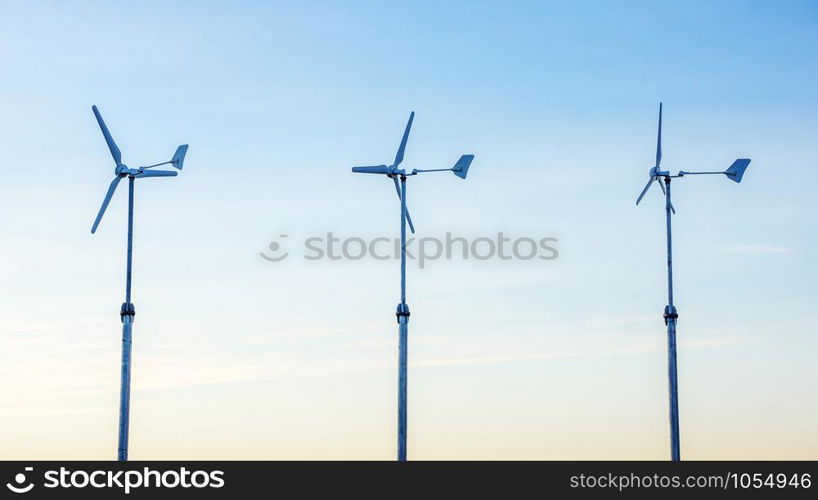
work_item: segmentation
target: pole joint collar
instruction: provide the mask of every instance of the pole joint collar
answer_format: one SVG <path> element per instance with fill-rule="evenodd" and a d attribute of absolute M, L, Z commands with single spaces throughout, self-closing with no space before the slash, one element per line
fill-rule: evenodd
<path fill-rule="evenodd" d="M 407 317 L 407 319 L 410 315 L 410 312 L 407 304 L 403 303 L 399 303 L 397 307 L 396 314 L 397 321 L 400 322 L 400 317 Z"/>
<path fill-rule="evenodd" d="M 120 312 L 121 319 L 124 323 L 124 317 L 129 315 L 132 319 L 135 315 L 135 306 L 131 303 L 123 303 L 121 307 Z"/>
<path fill-rule="evenodd" d="M 671 305 L 667 305 L 664 310 L 663 318 L 667 326 L 669 319 L 677 320 L 678 316 L 676 307 Z"/>

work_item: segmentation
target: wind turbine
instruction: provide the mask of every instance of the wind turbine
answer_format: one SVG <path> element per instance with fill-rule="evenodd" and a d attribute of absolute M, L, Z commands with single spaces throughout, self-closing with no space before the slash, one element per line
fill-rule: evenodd
<path fill-rule="evenodd" d="M 122 163 L 121 154 L 96 106 L 92 106 L 92 109 L 115 163 L 114 178 L 109 187 L 90 232 L 95 233 L 109 203 L 119 183 L 123 178 L 127 178 L 129 183 L 127 246 L 125 301 L 120 308 L 120 317 L 123 325 L 122 344 L 121 379 L 118 448 L 118 461 L 126 461 L 128 456 L 129 408 L 130 392 L 132 325 L 136 313 L 131 298 L 134 185 L 135 179 L 154 177 L 169 177 L 178 175 L 176 171 L 160 170 L 150 170 L 154 167 L 168 164 L 179 170 L 183 168 L 183 162 L 188 148 L 187 144 L 179 146 L 170 161 L 132 169 Z"/>
<path fill-rule="evenodd" d="M 414 169 L 410 172 L 404 169 L 398 168 L 403 160 L 407 141 L 414 118 L 414 112 L 411 112 L 397 152 L 394 161 L 391 165 L 365 166 L 352 167 L 352 171 L 356 173 L 382 174 L 392 179 L 400 201 L 401 213 L 400 238 L 401 236 L 400 301 L 397 307 L 396 315 L 399 326 L 399 354 L 398 389 L 398 461 L 406 461 L 407 449 L 407 374 L 408 321 L 410 314 L 406 299 L 406 228 L 407 222 L 413 234 L 415 229 L 407 209 L 406 200 L 406 178 L 420 173 L 450 171 L 460 178 L 465 179 L 474 155 L 462 155 L 452 168 L 432 169 Z"/>
<path fill-rule="evenodd" d="M 676 214 L 671 199 L 671 179 L 684 177 L 686 175 L 702 175 L 715 174 L 724 175 L 729 179 L 737 183 L 741 181 L 745 171 L 750 163 L 751 159 L 737 159 L 726 171 L 712 171 L 694 172 L 680 171 L 675 175 L 671 175 L 670 171 L 664 171 L 660 170 L 662 155 L 661 141 L 662 137 L 662 102 L 660 104 L 655 167 L 650 168 L 648 181 L 635 203 L 638 205 L 652 184 L 657 181 L 665 197 L 667 256 L 668 302 L 664 310 L 663 318 L 667 327 L 668 347 L 669 405 L 671 453 L 671 460 L 680 461 L 680 447 L 678 401 L 677 367 L 676 346 L 676 325 L 678 314 L 673 298 L 672 244 L 671 231 L 671 214 Z"/>

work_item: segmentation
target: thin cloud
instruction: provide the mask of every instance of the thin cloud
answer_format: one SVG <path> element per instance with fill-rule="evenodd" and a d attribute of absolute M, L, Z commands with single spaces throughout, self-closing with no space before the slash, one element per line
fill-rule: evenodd
<path fill-rule="evenodd" d="M 573 359 L 625 355 L 664 351 L 667 347 L 662 343 L 640 343 L 622 347 L 598 349 L 585 349 L 550 353 L 510 355 L 506 356 L 467 357 L 440 359 L 433 359 L 410 364 L 410 366 L 425 367 L 452 366 L 480 364 L 492 364 L 514 362 L 560 359 Z M 750 339 L 743 337 L 730 337 L 693 341 L 686 341 L 678 343 L 681 347 L 700 348 L 722 347 L 748 343 Z"/>
<path fill-rule="evenodd" d="M 766 255 L 790 255 L 796 252 L 792 249 L 781 246 L 764 244 L 740 244 L 726 247 L 722 250 L 727 253 L 759 256 Z"/>

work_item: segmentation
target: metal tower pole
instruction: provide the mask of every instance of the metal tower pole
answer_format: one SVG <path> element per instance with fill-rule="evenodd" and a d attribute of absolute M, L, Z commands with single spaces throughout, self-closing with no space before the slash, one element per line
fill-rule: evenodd
<path fill-rule="evenodd" d="M 406 176 L 402 174 L 400 178 L 401 190 L 401 301 L 397 308 L 396 314 L 399 325 L 399 352 L 398 387 L 398 461 L 406 461 L 407 457 L 407 383 L 408 331 L 409 309 L 406 303 L 406 219 L 407 215 L 406 200 Z"/>
<path fill-rule="evenodd" d="M 669 407 L 671 453 L 671 461 L 680 461 L 680 447 L 678 399 L 677 362 L 676 335 L 676 323 L 678 316 L 673 300 L 672 246 L 671 215 L 672 208 L 671 197 L 671 180 L 668 176 L 664 180 L 666 188 L 666 213 L 667 247 L 668 291 L 668 304 L 665 309 L 663 317 L 667 326 L 668 348 Z"/>
<path fill-rule="evenodd" d="M 127 251 L 126 278 L 126 288 L 125 301 L 122 305 L 120 312 L 121 320 L 123 324 L 121 371 L 120 411 L 119 422 L 118 455 L 118 461 L 127 461 L 128 455 L 129 415 L 131 362 L 132 328 L 135 312 L 131 299 L 132 254 L 133 232 L 134 177 L 129 177 L 128 220 Z"/>

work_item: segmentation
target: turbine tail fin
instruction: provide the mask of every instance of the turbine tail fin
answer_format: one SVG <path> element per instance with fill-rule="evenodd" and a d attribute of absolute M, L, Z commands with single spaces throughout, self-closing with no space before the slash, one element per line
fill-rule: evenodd
<path fill-rule="evenodd" d="M 751 161 L 750 159 L 738 159 L 723 173 L 731 180 L 737 183 L 740 183 L 746 170 L 749 165 Z"/>
<path fill-rule="evenodd" d="M 474 155 L 470 154 L 468 155 L 462 155 L 452 168 L 453 173 L 457 176 L 465 180 L 470 166 L 474 158 Z"/>
<path fill-rule="evenodd" d="M 188 145 L 184 144 L 179 146 L 173 156 L 170 162 L 173 167 L 179 170 L 183 169 L 183 163 L 188 149 Z"/>

